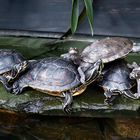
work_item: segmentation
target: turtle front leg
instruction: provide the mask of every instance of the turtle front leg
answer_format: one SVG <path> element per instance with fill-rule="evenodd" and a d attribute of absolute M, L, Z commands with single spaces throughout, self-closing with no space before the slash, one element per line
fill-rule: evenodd
<path fill-rule="evenodd" d="M 11 86 L 8 82 L 8 79 L 6 77 L 2 76 L 0 76 L 0 80 L 7 91 L 11 93 L 12 91 L 12 84 Z"/>
<path fill-rule="evenodd" d="M 105 104 L 112 106 L 113 104 L 113 102 L 116 98 L 116 96 L 111 96 L 110 98 L 106 98 L 104 101 Z"/>
<path fill-rule="evenodd" d="M 20 82 L 18 81 L 17 81 L 13 83 L 9 83 L 8 79 L 6 77 L 2 76 L 0 76 L 0 80 L 4 86 L 7 91 L 11 93 L 16 95 L 21 93 L 26 86 L 25 84 L 25 86 L 21 85 L 20 86 Z"/>
<path fill-rule="evenodd" d="M 64 112 L 70 114 L 71 112 L 71 106 L 73 99 L 72 93 L 68 91 L 66 92 L 64 92 L 63 95 L 65 99 L 64 98 L 63 108 Z"/>
<path fill-rule="evenodd" d="M 84 71 L 83 71 L 81 66 L 79 66 L 78 69 L 78 71 L 80 75 L 80 80 L 82 84 L 85 84 L 86 82 L 85 78 L 86 80 L 85 75 Z"/>
<path fill-rule="evenodd" d="M 23 81 L 19 82 L 21 81 L 17 81 L 13 84 L 12 88 L 12 92 L 10 93 L 17 95 L 22 93 L 25 87 L 26 89 L 27 85 L 23 83 L 21 82 Z"/>
<path fill-rule="evenodd" d="M 104 94 L 106 98 L 104 101 L 105 104 L 109 105 L 113 105 L 113 102 L 119 94 L 118 92 L 115 92 L 109 89 L 107 90 L 105 90 Z"/>
<path fill-rule="evenodd" d="M 111 95 L 124 95 L 126 97 L 133 99 L 138 99 L 131 91 L 130 89 L 122 90 L 115 89 L 111 91 L 114 93 Z"/>

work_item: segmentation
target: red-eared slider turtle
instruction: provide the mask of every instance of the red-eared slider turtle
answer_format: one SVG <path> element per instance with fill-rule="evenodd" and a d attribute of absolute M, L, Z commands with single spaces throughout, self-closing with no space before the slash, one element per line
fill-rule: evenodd
<path fill-rule="evenodd" d="M 138 99 L 131 91 L 130 89 L 135 85 L 136 85 L 136 81 L 133 80 L 129 78 L 129 73 L 130 75 L 131 70 L 127 65 L 127 63 L 123 60 L 117 60 L 115 61 L 110 63 L 106 65 L 103 71 L 103 79 L 99 84 L 104 90 L 105 91 L 104 94 L 106 97 L 105 102 L 109 104 L 111 104 L 114 99 L 115 99 L 118 94 L 123 95 L 127 97 L 129 97 L 133 99 Z"/>
<path fill-rule="evenodd" d="M 10 49 L 0 49 L 0 80 L 4 85 L 7 82 L 9 82 L 13 80 L 21 73 L 27 68 L 28 63 L 22 55 L 14 50 Z"/>
<path fill-rule="evenodd" d="M 107 63 L 115 60 L 126 56 L 128 53 L 132 51 L 133 47 L 133 42 L 130 40 L 126 38 L 118 37 L 111 37 L 109 38 L 102 39 L 100 40 L 95 42 L 88 46 L 83 50 L 81 55 L 82 59 L 84 62 L 93 63 L 97 61 L 98 59 L 102 59 L 103 64 L 104 63 Z"/>
<path fill-rule="evenodd" d="M 20 94 L 26 87 L 30 87 L 37 90 L 54 96 L 58 96 L 65 97 L 64 103 L 63 106 L 64 111 L 69 111 L 70 106 L 72 102 L 72 96 L 75 96 L 80 94 L 85 90 L 87 85 L 94 81 L 99 75 L 101 73 L 102 67 L 102 62 L 103 61 L 99 60 L 92 65 L 88 70 L 84 72 L 86 79 L 86 80 L 85 84 L 82 84 L 80 80 L 80 75 L 77 69 L 77 66 L 73 64 L 73 63 L 62 58 L 46 58 L 39 61 L 39 62 L 32 66 L 32 68 L 26 73 L 19 78 L 13 85 L 12 89 L 13 89 L 12 93 L 15 94 Z"/>

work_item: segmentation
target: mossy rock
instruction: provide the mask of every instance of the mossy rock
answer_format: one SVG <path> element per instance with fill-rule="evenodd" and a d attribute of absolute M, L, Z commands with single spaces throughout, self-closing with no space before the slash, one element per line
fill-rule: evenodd
<path fill-rule="evenodd" d="M 122 96 L 117 98 L 114 105 L 112 106 L 108 106 L 104 104 L 104 99 L 103 90 L 99 87 L 94 84 L 89 86 L 88 87 L 86 91 L 82 94 L 80 96 L 74 97 L 74 101 L 72 106 L 73 110 L 71 114 L 65 114 L 62 110 L 62 103 L 63 99 L 62 98 L 50 96 L 44 93 L 39 92 L 34 90 L 27 90 L 21 94 L 19 95 L 13 95 L 7 92 L 1 84 L 0 87 L 0 108 L 5 109 L 13 111 L 31 113 L 35 113 L 45 115 L 65 116 L 72 115 L 70 116 L 92 117 L 116 117 L 120 116 L 135 117 L 139 117 L 140 113 L 139 111 L 140 109 L 140 100 L 132 100 L 125 98 Z M 36 59 L 53 56 L 60 56 L 60 54 L 67 52 L 70 47 L 76 47 L 82 50 L 85 46 L 89 44 L 89 42 L 77 41 L 66 41 L 58 42 L 53 44 L 54 40 L 50 40 L 39 38 L 24 38 L 20 37 L 16 38 L 12 37 L 1 37 L 0 40 L 0 48 L 6 48 L 11 49 L 11 48 L 15 49 L 20 52 L 28 59 Z M 133 54 L 134 61 L 138 55 L 134 56 Z"/>

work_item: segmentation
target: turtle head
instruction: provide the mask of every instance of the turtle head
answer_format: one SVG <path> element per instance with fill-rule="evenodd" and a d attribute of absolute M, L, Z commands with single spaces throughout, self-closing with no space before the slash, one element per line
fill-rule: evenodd
<path fill-rule="evenodd" d="M 29 65 L 28 61 L 24 61 L 22 62 L 14 65 L 14 66 L 11 72 L 11 79 L 8 81 L 15 79 L 16 78 L 29 67 Z"/>
<path fill-rule="evenodd" d="M 72 61 L 74 64 L 79 65 L 80 65 L 81 61 L 81 57 L 78 49 L 76 48 L 71 47 L 68 52 L 68 53 L 63 54 L 60 56 L 67 60 Z"/>
<path fill-rule="evenodd" d="M 85 72 L 86 79 L 86 83 L 89 84 L 97 79 L 101 74 L 102 70 L 104 66 L 102 60 L 100 59 L 98 60 L 93 64 L 90 64 L 88 68 Z"/>
<path fill-rule="evenodd" d="M 70 58 L 74 56 L 79 56 L 80 54 L 79 55 L 79 50 L 76 48 L 70 47 L 68 51 L 68 53 L 62 54 L 61 57 L 66 58 L 72 59 Z"/>
<path fill-rule="evenodd" d="M 69 54 L 73 55 L 77 55 L 75 54 L 79 55 L 79 50 L 76 48 L 70 47 L 69 52 Z"/>

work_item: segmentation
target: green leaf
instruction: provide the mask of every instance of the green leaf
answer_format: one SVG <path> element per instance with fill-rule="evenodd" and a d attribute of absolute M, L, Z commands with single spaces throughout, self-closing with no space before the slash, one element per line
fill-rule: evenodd
<path fill-rule="evenodd" d="M 93 9 L 92 2 L 94 1 L 90 0 L 84 0 L 85 5 L 86 9 L 86 13 L 88 18 L 91 30 L 92 36 L 93 34 Z"/>
<path fill-rule="evenodd" d="M 72 0 L 72 9 L 71 22 L 71 30 L 73 34 L 75 31 L 76 31 L 78 22 L 79 10 L 79 0 Z"/>

